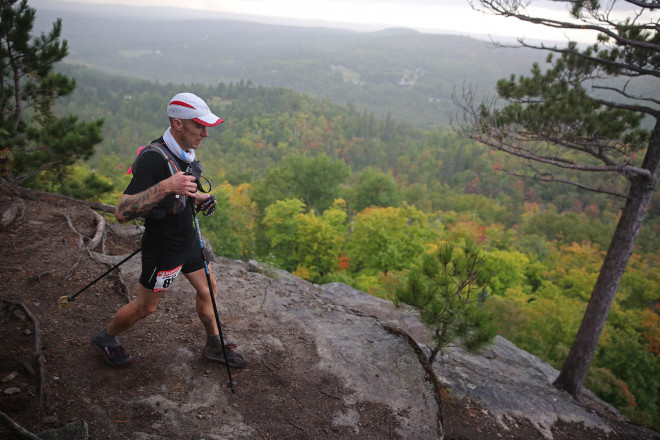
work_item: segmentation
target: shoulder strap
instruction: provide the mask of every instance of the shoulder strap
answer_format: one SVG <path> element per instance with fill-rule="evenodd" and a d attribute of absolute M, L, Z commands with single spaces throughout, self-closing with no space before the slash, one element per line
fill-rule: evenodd
<path fill-rule="evenodd" d="M 137 156 L 131 168 L 127 171 L 127 175 L 131 174 L 134 167 L 144 151 L 157 151 L 163 158 L 165 160 L 171 175 L 173 175 L 180 171 L 180 164 L 173 152 L 168 148 L 161 138 L 144 147 L 140 147 L 137 152 Z M 202 167 L 199 161 L 194 161 L 187 166 L 187 168 L 182 171 L 189 172 L 195 177 L 199 191 L 205 193 L 210 191 L 210 182 L 208 190 L 204 190 L 199 180 L 203 178 L 202 173 Z"/>
<path fill-rule="evenodd" d="M 137 156 L 131 168 L 127 174 L 131 173 L 136 164 L 143 156 L 144 152 L 151 151 L 155 151 L 159 153 L 167 165 L 170 175 L 174 175 L 180 170 L 178 161 L 161 139 L 159 139 L 146 146 L 138 149 Z M 158 206 L 154 207 L 145 217 L 157 220 L 164 218 L 167 214 L 175 214 L 182 213 L 186 206 L 186 197 L 180 197 L 177 195 L 170 194 L 158 203 Z"/>
<path fill-rule="evenodd" d="M 126 175 L 132 174 L 134 168 L 137 162 L 141 156 L 142 152 L 147 151 L 156 151 L 161 154 L 161 155 L 166 162 L 171 175 L 175 174 L 179 171 L 179 167 L 175 158 L 169 149 L 164 143 L 161 143 L 157 140 L 148 145 L 138 148 L 137 152 L 137 156 L 132 165 L 126 173 Z"/>
<path fill-rule="evenodd" d="M 146 147 L 138 154 L 138 158 L 143 151 L 156 151 L 160 153 L 163 158 L 166 162 L 171 175 L 175 174 L 179 171 L 179 167 L 177 161 L 167 146 L 163 143 L 158 143 L 156 140 Z"/>

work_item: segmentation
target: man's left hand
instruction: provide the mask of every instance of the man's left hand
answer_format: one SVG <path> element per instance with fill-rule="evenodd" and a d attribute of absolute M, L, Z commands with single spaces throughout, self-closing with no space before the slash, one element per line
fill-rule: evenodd
<path fill-rule="evenodd" d="M 209 195 L 209 197 L 204 201 L 199 204 L 197 208 L 197 212 L 198 212 L 202 211 L 204 216 L 209 216 L 213 214 L 215 210 L 216 204 L 216 200 L 215 196 L 211 195 Z"/>

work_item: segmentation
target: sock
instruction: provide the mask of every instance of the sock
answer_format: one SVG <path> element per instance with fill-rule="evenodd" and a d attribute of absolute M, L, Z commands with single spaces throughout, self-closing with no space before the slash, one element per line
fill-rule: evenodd
<path fill-rule="evenodd" d="M 221 340 L 219 334 L 218 334 L 211 336 L 207 336 L 207 338 L 206 345 L 210 347 L 217 348 L 221 347 Z"/>
<path fill-rule="evenodd" d="M 102 329 L 97 332 L 94 337 L 94 340 L 101 345 L 108 347 L 116 347 L 120 346 L 120 342 L 116 336 L 111 336 L 107 334 L 106 329 Z"/>

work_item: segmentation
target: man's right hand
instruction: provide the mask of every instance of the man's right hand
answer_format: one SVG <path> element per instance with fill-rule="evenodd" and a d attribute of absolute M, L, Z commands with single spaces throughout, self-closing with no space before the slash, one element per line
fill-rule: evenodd
<path fill-rule="evenodd" d="M 131 195 L 124 194 L 120 199 L 115 210 L 115 217 L 121 223 L 125 222 L 144 215 L 154 207 L 169 194 L 176 194 L 194 197 L 197 190 L 194 176 L 185 174 L 180 171 L 174 175 L 166 179 L 139 193 Z"/>
<path fill-rule="evenodd" d="M 180 171 L 175 174 L 162 182 L 166 185 L 169 193 L 181 195 L 186 196 L 194 196 L 197 191 L 197 186 L 195 177 L 192 175 L 186 174 Z"/>

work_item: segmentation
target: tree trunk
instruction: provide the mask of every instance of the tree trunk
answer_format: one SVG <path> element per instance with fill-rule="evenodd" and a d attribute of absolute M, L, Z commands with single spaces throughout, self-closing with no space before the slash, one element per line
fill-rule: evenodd
<path fill-rule="evenodd" d="M 564 390 L 578 397 L 582 390 L 582 386 L 591 363 L 618 287 L 633 250 L 644 219 L 647 213 L 657 185 L 660 172 L 660 118 L 653 131 L 642 167 L 650 171 L 652 176 L 650 179 L 639 175 L 632 178 L 628 199 L 623 209 L 609 248 L 595 285 L 579 330 L 560 373 L 553 385 Z"/>

